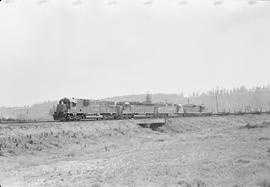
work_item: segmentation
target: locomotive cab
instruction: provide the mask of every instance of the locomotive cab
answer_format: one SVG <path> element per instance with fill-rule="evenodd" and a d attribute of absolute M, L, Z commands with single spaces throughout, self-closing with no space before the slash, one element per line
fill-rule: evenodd
<path fill-rule="evenodd" d="M 54 120 L 59 120 L 63 121 L 67 120 L 68 114 L 67 116 L 68 112 L 69 108 L 70 110 L 71 104 L 71 103 L 69 99 L 65 98 L 63 99 L 61 99 L 57 105 L 56 110 L 57 111 L 55 111 L 53 116 Z"/>

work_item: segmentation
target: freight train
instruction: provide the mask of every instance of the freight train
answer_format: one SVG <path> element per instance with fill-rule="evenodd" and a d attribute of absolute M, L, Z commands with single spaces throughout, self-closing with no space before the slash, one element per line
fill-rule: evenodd
<path fill-rule="evenodd" d="M 67 121 L 71 121 L 85 119 L 103 120 L 110 119 L 121 119 L 144 118 L 154 118 L 175 117 L 183 115 L 187 113 L 202 113 L 205 108 L 203 105 L 189 105 L 191 104 L 184 105 L 168 103 L 137 102 L 118 102 L 99 100 L 80 99 L 72 98 L 70 99 L 66 98 L 62 98 L 59 102 L 53 115 L 54 120 Z"/>

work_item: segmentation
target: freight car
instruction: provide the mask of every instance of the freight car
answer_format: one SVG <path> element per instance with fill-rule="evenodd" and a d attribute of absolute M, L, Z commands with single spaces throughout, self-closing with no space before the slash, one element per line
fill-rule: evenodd
<path fill-rule="evenodd" d="M 86 119 L 104 120 L 107 119 L 120 119 L 143 118 L 157 118 L 183 116 L 183 111 L 185 112 L 187 110 L 183 110 L 182 106 L 178 104 L 158 103 L 133 102 L 117 102 L 98 100 L 79 99 L 71 98 L 73 99 L 64 98 L 59 101 L 53 116 L 55 120 L 68 121 Z"/>

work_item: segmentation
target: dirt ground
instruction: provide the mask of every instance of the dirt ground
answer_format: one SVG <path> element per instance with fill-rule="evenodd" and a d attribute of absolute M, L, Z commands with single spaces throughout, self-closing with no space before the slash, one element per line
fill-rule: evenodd
<path fill-rule="evenodd" d="M 270 115 L 246 115 L 245 116 L 201 117 L 168 119 L 166 125 L 157 129 L 143 128 L 136 124 L 141 120 L 81 122 L 29 124 L 0 124 L 0 187 L 11 186 L 91 186 L 95 187 L 104 186 L 182 186 L 187 187 L 198 186 L 230 186 L 234 187 L 245 186 L 257 186 L 270 187 Z"/>

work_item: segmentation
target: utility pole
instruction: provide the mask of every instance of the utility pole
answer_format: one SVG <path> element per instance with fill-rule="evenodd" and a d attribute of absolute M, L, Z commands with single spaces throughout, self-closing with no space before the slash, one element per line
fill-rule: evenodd
<path fill-rule="evenodd" d="M 217 92 L 217 90 L 215 95 L 216 103 L 216 108 L 218 114 L 219 112 L 218 99 Z"/>
<path fill-rule="evenodd" d="M 27 106 L 27 117 L 26 117 L 28 121 L 29 115 L 29 106 Z"/>

